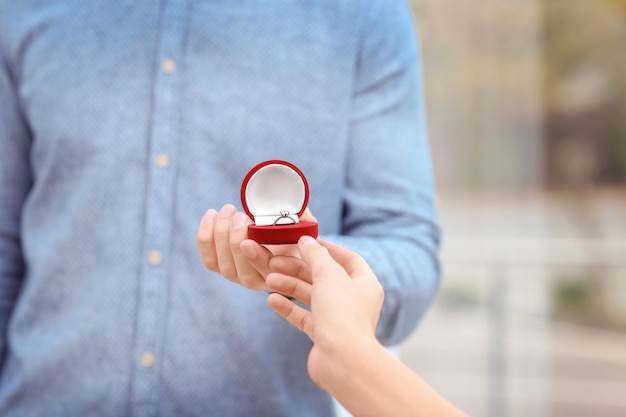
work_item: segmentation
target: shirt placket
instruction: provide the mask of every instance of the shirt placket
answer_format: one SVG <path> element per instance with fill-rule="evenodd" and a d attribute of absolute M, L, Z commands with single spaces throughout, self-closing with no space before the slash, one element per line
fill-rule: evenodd
<path fill-rule="evenodd" d="M 133 401 L 133 414 L 140 416 L 157 415 L 160 388 L 158 384 L 162 360 L 164 335 L 167 313 L 171 258 L 171 246 L 175 213 L 175 185 L 177 162 L 177 145 L 179 140 L 181 103 L 181 75 L 183 53 L 188 21 L 186 2 L 171 2 L 162 2 L 162 14 L 156 56 L 153 86 L 151 127 L 149 141 L 148 182 L 146 198 L 146 224 L 141 268 L 137 320 L 137 332 L 134 356 Z"/>

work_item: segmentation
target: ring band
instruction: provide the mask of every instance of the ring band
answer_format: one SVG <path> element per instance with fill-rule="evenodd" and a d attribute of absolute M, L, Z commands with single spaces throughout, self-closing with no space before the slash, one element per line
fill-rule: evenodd
<path fill-rule="evenodd" d="M 273 224 L 275 226 L 280 224 L 276 224 L 282 219 L 285 218 L 291 220 L 291 223 L 289 224 L 296 224 L 296 221 L 292 218 L 289 216 L 289 212 L 285 210 L 281 210 L 283 211 L 280 211 L 281 216 L 277 218 Z"/>

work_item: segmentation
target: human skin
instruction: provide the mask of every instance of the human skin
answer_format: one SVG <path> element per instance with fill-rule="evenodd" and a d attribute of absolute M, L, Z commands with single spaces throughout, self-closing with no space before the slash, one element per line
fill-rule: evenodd
<path fill-rule="evenodd" d="M 347 410 L 357 417 L 389 415 L 398 416 L 432 416 L 453 417 L 466 415 L 441 396 L 414 372 L 386 350 L 376 339 L 375 332 L 384 296 L 382 286 L 365 261 L 357 254 L 332 243 L 305 236 L 299 240 L 297 247 L 300 257 L 276 256 L 272 263 L 273 272 L 267 274 L 266 285 L 273 292 L 268 297 L 268 303 L 279 315 L 309 336 L 314 343 L 308 358 L 307 369 L 312 380 L 338 400 Z M 310 307 L 309 311 L 284 296 L 292 297 Z"/>
<path fill-rule="evenodd" d="M 272 259 L 275 255 L 292 256 L 299 256 L 295 245 L 261 245 L 247 238 L 247 226 L 253 222 L 246 213 L 237 210 L 233 204 L 226 204 L 218 211 L 210 209 L 205 213 L 198 228 L 197 241 L 201 259 L 206 268 L 220 274 L 229 280 L 250 289 L 261 290 L 267 290 L 265 279 L 270 272 Z M 307 208 L 299 220 L 318 222 Z"/>

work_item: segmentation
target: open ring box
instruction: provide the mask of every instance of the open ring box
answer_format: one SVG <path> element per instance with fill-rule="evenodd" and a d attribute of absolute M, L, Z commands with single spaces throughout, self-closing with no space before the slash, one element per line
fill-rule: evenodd
<path fill-rule="evenodd" d="M 318 224 L 314 222 L 299 221 L 307 206 L 309 195 L 308 183 L 302 172 L 294 165 L 288 162 L 279 160 L 270 160 L 258 164 L 251 169 L 245 177 L 241 189 L 241 198 L 244 210 L 255 223 L 248 225 L 248 238 L 252 239 L 261 244 L 287 244 L 296 243 L 302 235 L 308 235 L 316 238 L 318 234 Z"/>

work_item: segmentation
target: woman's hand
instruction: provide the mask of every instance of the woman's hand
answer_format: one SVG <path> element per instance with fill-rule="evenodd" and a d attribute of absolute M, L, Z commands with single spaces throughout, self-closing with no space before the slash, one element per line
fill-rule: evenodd
<path fill-rule="evenodd" d="M 335 397 L 352 415 L 360 417 L 376 417 L 381 415 L 418 417 L 422 416 L 467 417 L 443 398 L 415 373 L 397 358 L 390 354 L 375 338 L 375 331 L 383 301 L 383 290 L 377 278 L 363 259 L 355 253 L 333 244 L 305 236 L 300 239 L 297 247 L 302 258 L 274 257 L 272 264 L 277 273 L 270 273 L 267 277 L 268 289 L 279 292 L 268 295 L 268 302 L 273 309 L 290 323 L 307 334 L 314 342 L 308 361 L 308 372 L 314 382 Z M 309 311 L 280 294 L 292 297 L 312 307 Z"/>
<path fill-rule="evenodd" d="M 314 346 L 309 356 L 308 367 L 311 378 L 319 385 L 324 387 L 324 376 L 328 374 L 326 368 L 333 365 L 338 358 L 349 350 L 355 341 L 372 342 L 376 343 L 375 332 L 384 297 L 382 286 L 365 261 L 357 254 L 332 243 L 303 236 L 297 246 L 301 259 L 290 257 L 276 257 L 271 265 L 276 272 L 268 274 L 266 283 L 269 289 L 278 293 L 269 294 L 268 301 L 273 309 L 290 323 L 304 332 L 313 340 Z M 312 307 L 310 312 L 280 294 L 294 298 Z"/>

